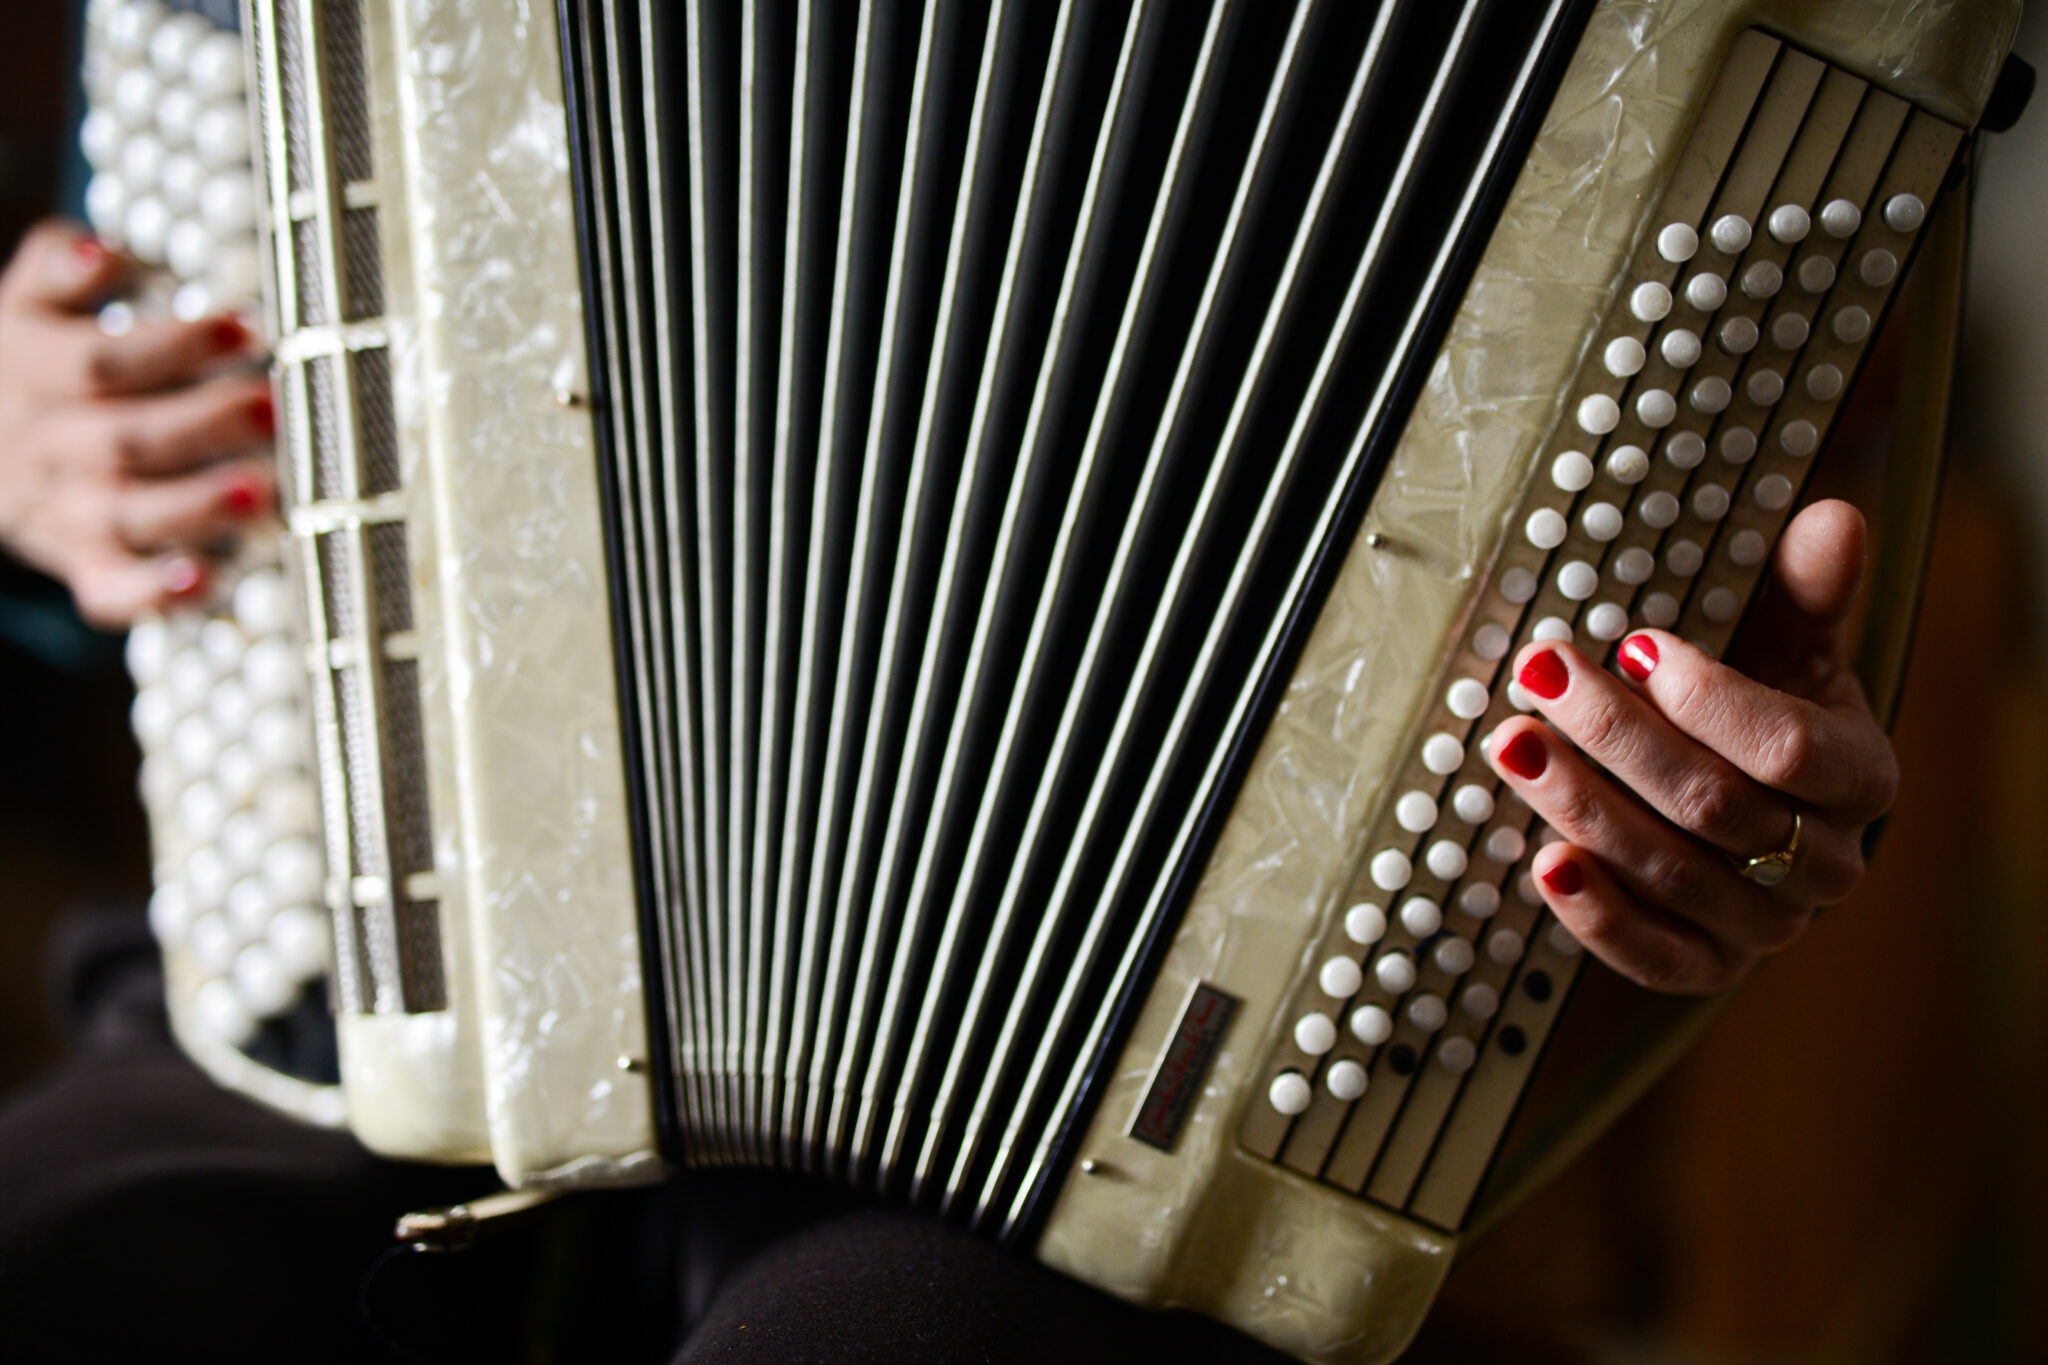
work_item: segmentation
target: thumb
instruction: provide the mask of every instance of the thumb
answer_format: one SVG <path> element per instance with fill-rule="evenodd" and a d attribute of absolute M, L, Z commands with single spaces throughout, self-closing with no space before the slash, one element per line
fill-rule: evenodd
<path fill-rule="evenodd" d="M 1774 557 L 1770 581 L 1740 641 L 1738 653 L 1764 671 L 1792 677 L 1820 671 L 1839 659 L 1845 649 L 1847 621 L 1857 602 L 1864 576 L 1868 533 L 1865 518 L 1853 505 L 1837 500 L 1823 500 L 1802 510 L 1786 528 Z"/>
<path fill-rule="evenodd" d="M 96 308 L 127 281 L 131 263 L 79 225 L 61 220 L 49 220 L 37 226 L 26 236 L 0 284 L 10 305 L 30 304 L 71 311 L 86 311 Z"/>

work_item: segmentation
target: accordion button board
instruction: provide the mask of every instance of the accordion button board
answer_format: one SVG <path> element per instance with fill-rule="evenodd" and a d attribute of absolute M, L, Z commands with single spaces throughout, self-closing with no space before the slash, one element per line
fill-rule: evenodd
<path fill-rule="evenodd" d="M 1962 130 L 1817 59 L 1753 31 L 1737 41 L 1593 345 L 1492 570 L 1482 584 L 1393 802 L 1371 831 L 1347 909 L 1333 917 L 1318 973 L 1300 990 L 1262 1102 L 1249 1105 L 1240 1136 L 1249 1151 L 1447 1231 L 1460 1227 L 1584 962 L 1579 943 L 1545 910 L 1526 861 L 1549 837 L 1530 811 L 1490 773 L 1482 738 L 1531 702 L 1504 671 L 1526 641 L 1567 640 L 1610 662 L 1618 641 L 1636 625 L 1672 629 L 1714 654 L 1726 648 L 1795 503 L 1962 139 Z"/>

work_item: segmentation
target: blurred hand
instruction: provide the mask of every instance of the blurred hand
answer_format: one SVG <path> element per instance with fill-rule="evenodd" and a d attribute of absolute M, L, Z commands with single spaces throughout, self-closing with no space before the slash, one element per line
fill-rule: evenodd
<path fill-rule="evenodd" d="M 1845 900 L 1863 876 L 1862 839 L 1867 826 L 1892 805 L 1899 777 L 1893 751 L 1848 663 L 1845 624 L 1861 582 L 1867 529 L 1859 512 L 1843 502 L 1822 502 L 1800 512 L 1783 535 L 1765 593 L 1726 665 L 1667 632 L 1645 629 L 1622 641 L 1621 680 L 1566 643 L 1532 644 L 1516 658 L 1516 676 L 1541 715 L 1504 722 L 1487 741 L 1488 758 L 1507 783 L 1566 841 L 1549 844 L 1534 859 L 1535 876 L 1549 907 L 1587 948 L 1622 974 L 1656 990 L 1714 992 L 1736 983 L 1760 957 L 1785 947 L 1803 931 L 1815 907 Z M 1798 848 L 1785 881 L 1767 888 L 1740 875 L 1743 862 L 1789 846 L 1798 813 Z"/>
<path fill-rule="evenodd" d="M 207 588 L 208 549 L 234 537 L 274 505 L 274 477 L 268 451 L 276 420 L 266 379 L 244 373 L 211 378 L 224 364 L 252 356 L 255 337 L 234 317 L 139 323 L 124 336 L 106 335 L 95 310 L 130 281 L 131 265 L 73 225 L 46 222 L 31 232 L 0 279 L 0 540 L 18 556 L 67 584 L 86 620 L 113 629 Z"/>

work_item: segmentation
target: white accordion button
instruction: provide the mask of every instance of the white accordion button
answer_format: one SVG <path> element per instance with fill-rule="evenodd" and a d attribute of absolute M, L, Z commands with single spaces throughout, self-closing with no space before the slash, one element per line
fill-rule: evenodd
<path fill-rule="evenodd" d="M 1632 313 L 1638 320 L 1648 323 L 1654 323 L 1663 319 L 1669 312 L 1672 305 L 1672 296 L 1668 287 L 1656 281 L 1649 281 L 1638 285 L 1631 295 L 1630 308 Z"/>
<path fill-rule="evenodd" d="M 1363 972 L 1359 964 L 1347 957 L 1338 957 L 1327 960 L 1320 970 L 1318 978 L 1319 985 L 1324 993 L 1339 1000 L 1347 999 L 1358 992 L 1363 984 Z"/>
<path fill-rule="evenodd" d="M 1460 1005 L 1464 1012 L 1476 1019 L 1483 1021 L 1492 1018 L 1499 1008 L 1499 993 L 1493 986 L 1482 983 L 1476 983 L 1467 987 L 1460 996 Z"/>
<path fill-rule="evenodd" d="M 1347 1058 L 1337 1062 L 1330 1067 L 1325 1078 L 1326 1086 L 1333 1098 L 1343 1102 L 1354 1101 L 1364 1094 L 1368 1085 L 1368 1072 L 1358 1061 Z"/>
<path fill-rule="evenodd" d="M 1553 922 L 1545 934 L 1546 942 L 1552 952 L 1564 958 L 1575 958 L 1583 952 L 1583 947 L 1562 922 Z"/>
<path fill-rule="evenodd" d="M 193 124 L 193 149 L 199 160 L 209 168 L 224 169 L 246 165 L 250 159 L 251 148 L 247 111 L 238 103 L 212 105 L 200 112 Z"/>
<path fill-rule="evenodd" d="M 187 71 L 187 77 L 196 91 L 208 99 L 225 99 L 241 94 L 245 87 L 245 72 L 241 40 L 236 34 L 217 32 L 195 47 Z"/>
<path fill-rule="evenodd" d="M 1509 965 L 1519 960 L 1525 950 L 1525 942 L 1521 934 L 1511 929 L 1499 929 L 1489 936 L 1486 947 L 1488 958 L 1498 965 Z"/>
<path fill-rule="evenodd" d="M 1514 605 L 1525 604 L 1534 597 L 1538 585 L 1534 573 L 1525 567 L 1515 567 L 1503 574 L 1500 581 L 1500 592 L 1503 599 Z"/>
<path fill-rule="evenodd" d="M 166 205 L 182 215 L 197 210 L 199 198 L 207 179 L 206 169 L 195 156 L 183 151 L 176 151 L 166 157 L 160 179 L 160 190 Z"/>
<path fill-rule="evenodd" d="M 236 958 L 233 967 L 233 981 L 245 1004 L 258 1018 L 273 1017 L 283 1012 L 293 1001 L 298 985 L 284 969 L 274 952 L 264 943 L 258 942 L 243 948 Z"/>
<path fill-rule="evenodd" d="M 138 621 L 131 629 L 124 647 L 124 662 L 138 686 L 146 687 L 162 680 L 169 658 L 170 644 L 164 623 L 159 617 Z"/>
<path fill-rule="evenodd" d="M 1810 334 L 1810 323 L 1802 313 L 1783 313 L 1773 322 L 1771 332 L 1773 344 L 1780 349 L 1794 350 L 1805 344 Z"/>
<path fill-rule="evenodd" d="M 1484 788 L 1472 782 L 1459 787 L 1453 795 L 1453 810 L 1459 819 L 1469 824 L 1478 824 L 1490 818 L 1494 809 L 1494 797 Z"/>
<path fill-rule="evenodd" d="M 253 873 L 259 870 L 263 854 L 272 841 L 272 835 L 266 823 L 257 811 L 244 809 L 238 811 L 223 823 L 218 846 L 230 867 L 238 873 Z M 216 785 L 223 785 L 216 774 Z"/>
<path fill-rule="evenodd" d="M 235 618 L 245 631 L 254 636 L 265 636 L 286 630 L 290 623 L 287 594 L 282 575 L 273 570 L 251 572 L 237 584 L 233 594 L 232 605 Z"/>
<path fill-rule="evenodd" d="M 185 937 L 192 920 L 191 903 L 182 884 L 175 881 L 167 881 L 155 888 L 148 901 L 148 920 L 153 933 L 163 942 L 181 941 Z"/>
<path fill-rule="evenodd" d="M 1347 912 L 1344 923 L 1346 936 L 1352 941 L 1361 945 L 1369 945 L 1380 940 L 1386 932 L 1387 922 L 1384 911 L 1377 905 L 1367 902 L 1355 903 Z"/>
<path fill-rule="evenodd" d="M 1448 1019 L 1448 1011 L 1443 1000 L 1435 995 L 1426 993 L 1416 997 L 1407 1007 L 1406 1012 L 1409 1022 L 1421 1032 L 1432 1033 L 1442 1028 Z"/>
<path fill-rule="evenodd" d="M 155 107 L 162 85 L 151 70 L 142 66 L 131 66 L 117 75 L 112 88 L 112 107 L 124 126 L 137 133 L 153 129 Z"/>
<path fill-rule="evenodd" d="M 1624 526 L 1624 516 L 1620 509 L 1612 503 L 1601 501 L 1589 505 L 1581 515 L 1581 525 L 1587 536 L 1598 542 L 1605 543 L 1614 540 L 1621 532 Z"/>
<path fill-rule="evenodd" d="M 1685 431 L 1675 435 L 1665 444 L 1665 458 L 1672 467 L 1682 470 L 1689 470 L 1696 467 L 1703 459 L 1706 452 L 1706 441 L 1699 432 Z"/>
<path fill-rule="evenodd" d="M 1534 710 L 1534 700 L 1517 682 L 1510 682 L 1505 690 L 1505 694 L 1510 704 L 1520 711 L 1527 712 Z"/>
<path fill-rule="evenodd" d="M 1567 598 L 1574 601 L 1582 601 L 1588 598 L 1597 590 L 1599 580 L 1598 571 L 1587 561 L 1575 560 L 1565 564 L 1560 570 L 1557 579 L 1559 591 Z"/>
<path fill-rule="evenodd" d="M 199 14 L 183 13 L 168 17 L 156 27 L 147 44 L 147 54 L 152 65 L 165 80 L 183 80 L 194 49 L 205 39 L 216 31 L 213 25 Z"/>
<path fill-rule="evenodd" d="M 1744 388 L 1750 401 L 1761 406 L 1769 406 L 1778 402 L 1783 396 L 1785 386 L 1783 376 L 1776 370 L 1765 368 L 1756 371 L 1749 376 Z"/>
<path fill-rule="evenodd" d="M 217 979 L 206 982 L 193 996 L 194 1015 L 200 1029 L 225 1042 L 238 1047 L 249 1041 L 256 1031 L 256 1021 L 231 984 L 227 980 Z"/>
<path fill-rule="evenodd" d="M 195 912 L 204 913 L 221 907 L 232 878 L 231 871 L 217 850 L 203 846 L 194 850 L 186 859 L 184 869 L 184 882 Z"/>
<path fill-rule="evenodd" d="M 329 930 L 326 918 L 310 906 L 298 905 L 284 908 L 275 915 L 268 926 L 267 940 L 283 968 L 295 979 L 302 982 L 318 976 L 327 969 L 329 950 Z"/>
<path fill-rule="evenodd" d="M 1758 480 L 1751 493 L 1759 506 L 1771 511 L 1782 510 L 1790 504 L 1793 493 L 1792 483 L 1782 475 L 1772 474 Z"/>
<path fill-rule="evenodd" d="M 194 921 L 187 936 L 187 947 L 194 961 L 207 975 L 220 976 L 230 971 L 239 942 L 229 921 L 220 913 L 202 915 Z"/>
<path fill-rule="evenodd" d="M 1811 454 L 1818 445 L 1818 431 L 1812 423 L 1802 418 L 1786 423 L 1778 433 L 1779 444 L 1789 454 L 1803 457 Z"/>
<path fill-rule="evenodd" d="M 1618 378 L 1629 378 L 1638 373 L 1646 362 L 1647 354 L 1641 342 L 1633 337 L 1618 337 L 1611 341 L 1603 351 L 1603 363 L 1610 374 Z"/>
<path fill-rule="evenodd" d="M 1805 209 L 1795 204 L 1784 204 L 1773 210 L 1768 221 L 1768 229 L 1771 236 L 1780 242 L 1789 245 L 1796 244 L 1806 238 L 1811 228 L 1811 217 Z"/>
<path fill-rule="evenodd" d="M 316 901 L 320 891 L 323 870 L 321 856 L 316 846 L 306 839 L 286 839 L 272 846 L 264 855 L 262 873 L 265 882 L 280 903 Z"/>
<path fill-rule="evenodd" d="M 204 718 L 198 715 L 187 715 L 177 723 L 171 734 L 172 751 L 180 767 L 188 774 L 210 771 L 219 748 L 211 727 Z"/>
<path fill-rule="evenodd" d="M 1447 1071 L 1453 1074 L 1462 1074 L 1470 1070 L 1477 1058 L 1476 1046 L 1471 1039 L 1461 1036 L 1445 1038 L 1439 1046 L 1436 1054 L 1439 1064 Z"/>
<path fill-rule="evenodd" d="M 1305 1112 L 1313 1097 L 1312 1085 L 1299 1073 L 1292 1070 L 1282 1073 L 1273 1080 L 1268 1090 L 1268 1099 L 1275 1110 L 1286 1116 L 1294 1116 Z"/>
<path fill-rule="evenodd" d="M 1836 276 L 1836 266 L 1827 257 L 1809 256 L 1800 263 L 1797 270 L 1797 279 L 1801 288 L 1807 292 L 1817 294 L 1826 292 L 1834 283 Z"/>
<path fill-rule="evenodd" d="M 156 128 L 166 148 L 185 149 L 190 147 L 199 115 L 203 106 L 197 95 L 186 86 L 174 85 L 164 91 L 159 99 L 156 115 Z M 188 197 L 185 202 L 194 202 Z M 196 157 L 191 160 L 197 165 Z"/>
<path fill-rule="evenodd" d="M 1379 889 L 1390 891 L 1398 890 L 1407 885 L 1412 876 L 1412 865 L 1408 856 L 1399 849 L 1384 849 L 1373 857 L 1369 870 L 1372 881 Z"/>
<path fill-rule="evenodd" d="M 1690 259 L 1697 251 L 1699 244 L 1698 233 L 1689 225 L 1674 221 L 1663 228 L 1656 239 L 1658 253 L 1666 261 L 1675 264 L 1682 264 Z"/>
<path fill-rule="evenodd" d="M 174 222 L 165 239 L 165 252 L 167 264 L 173 273 L 185 276 L 203 274 L 213 254 L 214 237 L 203 224 L 189 219 Z"/>
<path fill-rule="evenodd" d="M 1698 573 L 1704 562 L 1705 557 L 1704 550 L 1697 542 L 1689 538 L 1681 538 L 1674 541 L 1667 549 L 1665 555 L 1665 568 L 1676 577 L 1689 578 Z"/>
<path fill-rule="evenodd" d="M 1449 840 L 1439 840 L 1431 844 L 1426 857 L 1426 865 L 1433 875 L 1444 881 L 1453 881 L 1464 873 L 1467 863 L 1467 855 L 1463 845 Z"/>
<path fill-rule="evenodd" d="M 1833 364 L 1820 364 L 1809 370 L 1804 384 L 1809 395 L 1819 401 L 1831 401 L 1840 395 L 1846 383 L 1841 370 Z"/>
<path fill-rule="evenodd" d="M 155 189 L 159 184 L 160 171 L 167 152 L 159 138 L 150 133 L 140 133 L 128 139 L 121 148 L 119 166 L 123 179 L 133 194 L 145 194 Z"/>
<path fill-rule="evenodd" d="M 1440 732 L 1426 740 L 1422 749 L 1422 757 L 1425 767 L 1434 774 L 1447 775 L 1455 771 L 1462 765 L 1465 755 L 1463 744 L 1454 736 Z"/>
<path fill-rule="evenodd" d="M 1698 311 L 1710 313 L 1722 306 L 1727 299 L 1727 288 L 1725 280 L 1721 276 L 1710 274 L 1701 274 L 1693 277 L 1684 288 L 1687 301 Z"/>
<path fill-rule="evenodd" d="M 1727 407 L 1733 395 L 1728 381 L 1718 376 L 1710 376 L 1694 385 L 1690 395 L 1690 400 L 1695 409 L 1703 413 L 1717 414 Z"/>
<path fill-rule="evenodd" d="M 277 902 L 260 879 L 247 876 L 230 887 L 225 899 L 225 912 L 229 920 L 244 938 L 254 938 L 264 934 Z"/>
<path fill-rule="evenodd" d="M 1889 199 L 1883 207 L 1882 216 L 1887 226 L 1898 232 L 1909 233 L 1917 230 L 1924 222 L 1926 211 L 1925 203 L 1916 195 L 1911 193 L 1900 193 Z"/>
<path fill-rule="evenodd" d="M 1671 593 L 1656 592 L 1648 595 L 1644 600 L 1641 609 L 1645 623 L 1657 628 L 1668 629 L 1676 623 L 1680 614 L 1678 601 Z"/>
<path fill-rule="evenodd" d="M 1655 529 L 1666 529 L 1676 521 L 1680 509 L 1676 497 L 1669 492 L 1660 490 L 1652 493 L 1642 499 L 1639 505 L 1639 514 L 1645 523 Z"/>
<path fill-rule="evenodd" d="M 1724 351 L 1737 355 L 1745 354 L 1754 348 L 1759 338 L 1759 331 L 1755 322 L 1747 317 L 1738 316 L 1730 319 L 1723 325 L 1718 335 L 1718 341 Z"/>
<path fill-rule="evenodd" d="M 1766 556 L 1768 547 L 1764 538 L 1758 531 L 1745 529 L 1732 537 L 1729 543 L 1729 557 L 1738 567 L 1749 568 L 1762 563 Z"/>
<path fill-rule="evenodd" d="M 1475 919 L 1487 919 L 1498 911 L 1501 899 L 1499 889 L 1491 884 L 1482 882 L 1467 885 L 1461 892 L 1459 898 L 1459 907 L 1462 912 Z"/>
<path fill-rule="evenodd" d="M 1734 255 L 1746 249 L 1752 240 L 1752 228 L 1748 221 L 1736 214 L 1728 214 L 1716 220 L 1710 229 L 1709 236 L 1714 247 L 1724 254 Z"/>
<path fill-rule="evenodd" d="M 1594 474 L 1593 464 L 1585 454 L 1577 451 L 1567 451 L 1556 457 L 1551 466 L 1552 483 L 1563 492 L 1578 492 L 1590 485 Z"/>
<path fill-rule="evenodd" d="M 1560 616 L 1548 616 L 1537 622 L 1531 633 L 1532 639 L 1539 642 L 1560 640 L 1569 641 L 1572 637 L 1572 626 Z"/>
<path fill-rule="evenodd" d="M 1577 409 L 1577 421 L 1581 429 L 1592 435 L 1604 435 L 1613 431 L 1620 422 L 1620 407 L 1612 397 L 1602 394 L 1594 394 L 1585 398 Z"/>
<path fill-rule="evenodd" d="M 1394 995 L 1403 994 L 1414 986 L 1417 975 L 1413 960 L 1401 951 L 1391 951 L 1382 955 L 1375 964 L 1374 971 L 1375 978 L 1381 988 Z"/>
<path fill-rule="evenodd" d="M 1877 287 L 1888 286 L 1897 275 L 1898 263 L 1897 257 L 1889 251 L 1879 248 L 1866 253 L 1858 264 L 1858 276 L 1865 284 Z"/>
<path fill-rule="evenodd" d="M 119 164 L 125 145 L 125 134 L 119 119 L 109 108 L 94 108 L 88 112 L 80 123 L 79 136 L 82 151 L 89 165 L 96 171 L 105 171 Z"/>
<path fill-rule="evenodd" d="M 1489 622 L 1483 625 L 1473 634 L 1473 650 L 1482 660 L 1495 661 L 1505 657 L 1511 644 L 1511 637 L 1506 628 L 1496 623 Z"/>
<path fill-rule="evenodd" d="M 1774 296 L 1782 287 L 1784 278 L 1782 269 L 1775 263 L 1768 261 L 1757 261 L 1747 268 L 1742 275 L 1741 286 L 1745 295 L 1751 299 L 1762 300 Z"/>
<path fill-rule="evenodd" d="M 1755 432 L 1748 427 L 1733 426 L 1724 430 L 1719 445 L 1720 456 L 1727 463 L 1738 465 L 1744 464 L 1754 457 L 1758 447 L 1758 442 Z"/>
<path fill-rule="evenodd" d="M 1489 701 L 1488 689 L 1475 678 L 1463 678 L 1453 683 L 1446 693 L 1446 703 L 1452 714 L 1462 719 L 1475 719 L 1484 713 Z"/>
<path fill-rule="evenodd" d="M 93 176 L 88 184 L 85 195 L 85 209 L 88 220 L 97 234 L 110 241 L 118 242 L 121 237 L 127 209 L 128 196 L 125 184 L 115 172 L 103 171 Z"/>
<path fill-rule="evenodd" d="M 147 687 L 138 691 L 130 713 L 130 725 L 136 736 L 145 746 L 153 748 L 160 747 L 170 738 L 177 719 L 177 709 L 167 691 L 158 687 Z"/>
<path fill-rule="evenodd" d="M 1393 1034 L 1393 1022 L 1391 1014 L 1381 1005 L 1369 1004 L 1354 1010 L 1349 1019 L 1349 1027 L 1353 1035 L 1361 1042 L 1369 1046 L 1377 1046 L 1387 1041 Z"/>
<path fill-rule="evenodd" d="M 1862 221 L 1861 209 L 1850 200 L 1838 198 L 1831 201 L 1822 208 L 1820 215 L 1820 226 L 1830 236 L 1838 239 L 1850 237 L 1860 228 Z"/>
<path fill-rule="evenodd" d="M 1413 897 L 1406 901 L 1400 909 L 1400 918 L 1403 928 L 1416 939 L 1425 939 L 1441 928 L 1442 919 L 1441 908 L 1437 903 L 1425 897 Z"/>
<path fill-rule="evenodd" d="M 1652 388 L 1642 393 L 1637 399 L 1636 412 L 1639 419 L 1650 428 L 1659 429 L 1670 424 L 1677 415 L 1677 401 L 1671 393 L 1665 390 Z"/>
<path fill-rule="evenodd" d="M 1334 1046 L 1337 1038 L 1337 1030 L 1334 1023 L 1328 1016 L 1318 1012 L 1312 1012 L 1302 1017 L 1297 1023 L 1293 1031 L 1294 1041 L 1301 1051 L 1317 1056 L 1327 1052 Z"/>
<path fill-rule="evenodd" d="M 168 235 L 172 225 L 172 219 L 163 201 L 155 196 L 147 196 L 130 202 L 123 227 L 128 249 L 147 263 L 160 264 L 164 261 Z"/>
<path fill-rule="evenodd" d="M 1666 362 L 1675 368 L 1683 369 L 1697 362 L 1703 354 L 1703 344 L 1700 335 L 1685 328 L 1676 328 L 1667 333 L 1660 344 L 1660 351 Z"/>
<path fill-rule="evenodd" d="M 1438 813 L 1437 802 L 1425 792 L 1417 790 L 1406 793 L 1397 801 L 1395 809 L 1396 819 L 1403 829 L 1413 833 L 1425 832 L 1436 823 Z"/>
<path fill-rule="evenodd" d="M 1475 954 L 1471 944 L 1462 938 L 1446 937 L 1438 943 L 1432 952 L 1432 962 L 1438 970 L 1452 976 L 1462 975 L 1471 969 L 1475 960 Z"/>
<path fill-rule="evenodd" d="M 1854 344 L 1861 342 L 1868 336 L 1871 329 L 1871 316 L 1864 308 L 1852 305 L 1837 311 L 1832 321 L 1832 331 L 1836 338 L 1843 343 Z"/>
<path fill-rule="evenodd" d="M 1511 863 L 1520 858 L 1526 850 L 1526 837 L 1521 831 L 1509 826 L 1500 826 L 1491 831 L 1487 838 L 1485 846 L 1488 857 L 1499 863 Z"/>
<path fill-rule="evenodd" d="M 1614 561 L 1613 570 L 1614 577 L 1624 584 L 1635 586 L 1647 582 L 1654 572 L 1655 566 L 1654 557 L 1648 549 L 1639 546 L 1629 548 L 1621 552 Z"/>
<path fill-rule="evenodd" d="M 200 195 L 199 206 L 207 227 L 222 238 L 235 238 L 254 231 L 257 226 L 255 188 L 249 168 L 238 166 L 221 171 L 208 181 Z"/>
<path fill-rule="evenodd" d="M 1728 489 L 1718 484 L 1704 484 L 1696 489 L 1692 501 L 1692 513 L 1702 521 L 1717 521 L 1727 514 L 1731 500 Z"/>
<path fill-rule="evenodd" d="M 1734 621 L 1739 607 L 1739 600 L 1731 588 L 1717 587 L 1706 592 L 1701 600 L 1701 611 L 1708 622 L 1719 625 Z"/>
<path fill-rule="evenodd" d="M 1594 606 L 1587 615 L 1586 624 L 1588 633 L 1598 640 L 1610 642 L 1620 638 L 1628 629 L 1628 614 L 1624 608 L 1614 603 L 1601 603 Z"/>
<path fill-rule="evenodd" d="M 1628 485 L 1639 483 L 1647 476 L 1650 466 L 1649 457 L 1641 447 L 1631 444 L 1624 444 L 1611 451 L 1606 462 L 1607 473 L 1618 482 Z"/>

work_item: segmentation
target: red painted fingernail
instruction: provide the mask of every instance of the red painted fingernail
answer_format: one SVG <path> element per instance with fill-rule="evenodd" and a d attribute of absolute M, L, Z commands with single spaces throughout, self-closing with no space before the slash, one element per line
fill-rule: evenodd
<path fill-rule="evenodd" d="M 74 244 L 73 250 L 78 267 L 84 273 L 93 273 L 100 269 L 108 259 L 109 253 L 106 247 L 94 237 L 87 236 L 77 240 Z"/>
<path fill-rule="evenodd" d="M 223 317 L 215 321 L 211 326 L 209 333 L 210 344 L 217 354 L 228 354 L 239 352 L 248 346 L 251 334 L 246 325 L 235 317 Z"/>
<path fill-rule="evenodd" d="M 1532 780 L 1540 776 L 1547 766 L 1547 749 L 1541 738 L 1533 730 L 1523 730 L 1497 749 L 1495 756 L 1496 762 L 1511 774 L 1524 780 Z"/>
<path fill-rule="evenodd" d="M 264 499 L 262 485 L 254 478 L 238 479 L 226 487 L 221 496 L 221 502 L 224 509 L 233 515 L 240 517 L 252 515 L 262 506 Z"/>
<path fill-rule="evenodd" d="M 1658 662 L 1659 654 L 1655 640 L 1643 633 L 1630 636 L 1623 641 L 1618 650 L 1618 662 L 1623 672 L 1630 678 L 1640 683 L 1646 681 Z"/>
<path fill-rule="evenodd" d="M 1569 670 L 1556 650 L 1545 649 L 1532 656 L 1524 665 L 1518 675 L 1518 681 L 1524 689 L 1545 700 L 1554 700 L 1563 695 L 1569 683 Z"/>
<path fill-rule="evenodd" d="M 194 557 L 180 556 L 169 561 L 164 567 L 164 579 L 166 587 L 172 595 L 182 597 L 200 592 L 207 578 L 205 566 Z"/>
<path fill-rule="evenodd" d="M 276 431 L 276 413 L 273 398 L 266 392 L 250 402 L 247 409 L 247 415 L 250 423 L 266 436 L 274 436 Z"/>
<path fill-rule="evenodd" d="M 1542 881 L 1553 892 L 1562 896 L 1576 895 L 1583 888 L 1583 872 L 1575 860 L 1568 858 L 1559 862 L 1541 874 Z"/>

